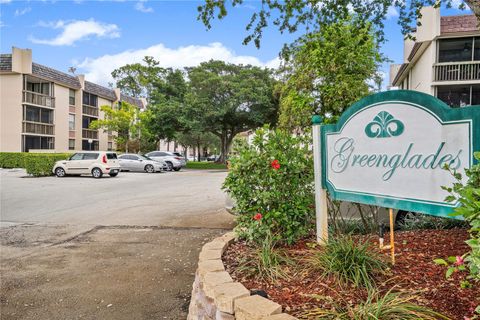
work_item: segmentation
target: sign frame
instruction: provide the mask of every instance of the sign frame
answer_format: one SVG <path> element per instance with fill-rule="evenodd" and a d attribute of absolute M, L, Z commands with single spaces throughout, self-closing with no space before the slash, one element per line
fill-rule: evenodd
<path fill-rule="evenodd" d="M 377 93 L 366 97 L 355 103 L 344 112 L 336 124 L 321 125 L 319 129 L 320 136 L 321 180 L 321 188 L 326 189 L 333 199 L 364 204 L 424 213 L 437 216 L 447 217 L 459 203 L 449 205 L 445 203 L 439 203 L 422 200 L 398 197 L 392 197 L 391 195 L 373 194 L 362 192 L 347 190 L 337 190 L 328 180 L 327 170 L 328 166 L 327 159 L 327 136 L 330 134 L 336 134 L 340 133 L 345 125 L 358 113 L 371 107 L 390 103 L 403 104 L 422 109 L 428 112 L 440 122 L 442 126 L 445 125 L 466 122 L 470 122 L 470 148 L 469 152 L 470 166 L 477 162 L 473 156 L 473 152 L 480 151 L 480 106 L 471 106 L 460 108 L 452 108 L 440 100 L 433 96 L 416 91 L 406 90 L 394 90 Z M 460 170 L 463 173 L 464 164 Z"/>

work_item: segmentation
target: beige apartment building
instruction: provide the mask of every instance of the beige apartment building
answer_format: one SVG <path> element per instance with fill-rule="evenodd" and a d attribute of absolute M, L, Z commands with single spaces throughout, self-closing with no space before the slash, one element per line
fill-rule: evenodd
<path fill-rule="evenodd" d="M 477 26 L 478 22 L 474 15 L 440 16 L 440 10 L 432 7 L 424 7 L 422 13 L 421 24 L 414 35 L 415 40 L 408 39 L 404 41 L 404 59 L 403 64 L 391 65 L 390 70 L 390 87 L 420 91 L 437 97 L 452 107 L 462 107 L 472 105 L 480 105 L 480 31 Z"/>
<path fill-rule="evenodd" d="M 0 54 L 0 152 L 28 152 L 36 151 L 65 152 L 73 150 L 115 150 L 113 134 L 102 130 L 92 130 L 88 128 L 92 121 L 104 118 L 104 114 L 99 108 L 104 105 L 115 106 L 121 101 L 125 101 L 142 109 L 146 107 L 146 101 L 121 94 L 119 89 L 110 89 L 87 81 L 83 75 L 76 76 L 67 74 L 32 61 L 32 51 L 28 49 L 21 49 L 13 47 L 11 54 Z"/>

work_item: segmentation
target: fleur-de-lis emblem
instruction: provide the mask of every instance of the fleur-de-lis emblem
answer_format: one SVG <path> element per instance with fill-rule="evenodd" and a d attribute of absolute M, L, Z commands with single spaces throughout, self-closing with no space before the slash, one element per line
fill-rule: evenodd
<path fill-rule="evenodd" d="M 365 132 L 368 137 L 373 138 L 385 138 L 393 136 L 398 136 L 402 134 L 404 130 L 404 124 L 400 121 L 396 119 L 389 113 L 385 111 L 382 111 L 376 115 L 372 122 L 369 123 L 365 128 Z"/>

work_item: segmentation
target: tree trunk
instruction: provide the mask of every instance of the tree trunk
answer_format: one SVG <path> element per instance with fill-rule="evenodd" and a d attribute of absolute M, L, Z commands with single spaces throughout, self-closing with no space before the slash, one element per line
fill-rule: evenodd
<path fill-rule="evenodd" d="M 197 161 L 200 161 L 201 153 L 201 148 L 200 143 L 201 142 L 197 141 Z"/>
<path fill-rule="evenodd" d="M 235 131 L 232 129 L 232 130 L 229 136 L 228 131 L 223 134 L 222 133 L 221 146 L 221 152 L 220 157 L 217 162 L 222 163 L 226 163 L 226 158 L 229 152 L 232 141 L 235 135 Z"/>
<path fill-rule="evenodd" d="M 222 132 L 221 136 L 220 137 L 221 145 L 220 152 L 220 156 L 217 162 L 223 163 L 224 159 L 225 150 L 226 142 L 226 132 Z"/>

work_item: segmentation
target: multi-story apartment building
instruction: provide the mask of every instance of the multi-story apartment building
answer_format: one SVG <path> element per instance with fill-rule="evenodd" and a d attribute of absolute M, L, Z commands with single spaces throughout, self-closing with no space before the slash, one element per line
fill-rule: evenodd
<path fill-rule="evenodd" d="M 390 87 L 394 87 L 419 91 L 433 95 L 437 97 L 452 107 L 461 107 L 480 104 L 480 32 L 477 19 L 474 15 L 440 16 L 440 9 L 426 7 L 422 9 L 422 18 L 414 36 L 415 40 L 406 39 L 404 43 L 404 59 L 403 64 L 390 66 Z"/>
<path fill-rule="evenodd" d="M 86 81 L 83 75 L 73 76 L 37 63 L 32 62 L 32 51 L 28 49 L 19 49 L 14 47 L 11 54 L 0 54 L 0 152 L 26 152 L 34 150 L 47 150 L 59 152 L 65 152 L 71 150 L 115 150 L 113 134 L 102 130 L 91 130 L 89 126 L 91 122 L 105 116 L 99 108 L 104 105 L 115 106 L 121 101 L 125 101 L 143 109 L 146 105 L 146 100 L 129 97 L 121 94 L 119 89 L 111 89 Z"/>

